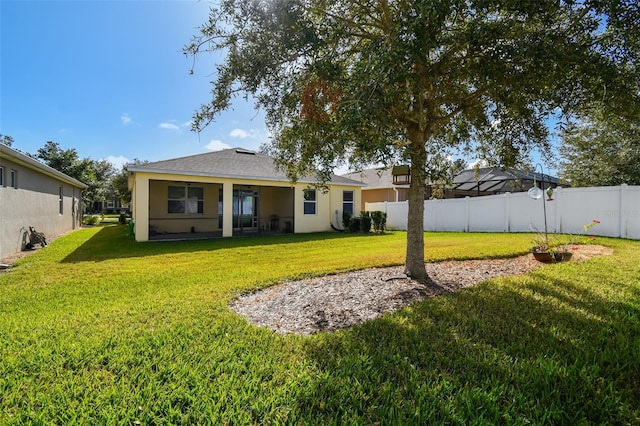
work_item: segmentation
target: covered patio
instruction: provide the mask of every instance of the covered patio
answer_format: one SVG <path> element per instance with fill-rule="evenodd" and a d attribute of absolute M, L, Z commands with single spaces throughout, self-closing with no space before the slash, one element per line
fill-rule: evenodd
<path fill-rule="evenodd" d="M 149 180 L 150 201 L 149 218 L 149 241 L 219 238 L 224 236 L 225 218 L 229 218 L 232 236 L 264 234 L 292 233 L 294 220 L 294 194 L 292 188 L 260 185 L 233 185 L 230 199 L 224 200 L 224 183 L 207 183 L 196 181 L 181 182 L 157 180 Z M 231 207 L 225 215 L 225 204 Z"/>

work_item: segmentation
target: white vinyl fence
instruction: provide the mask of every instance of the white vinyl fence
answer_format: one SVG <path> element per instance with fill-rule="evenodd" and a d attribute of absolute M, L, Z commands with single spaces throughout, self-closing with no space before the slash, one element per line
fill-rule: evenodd
<path fill-rule="evenodd" d="M 553 200 L 543 202 L 543 198 L 536 200 L 532 199 L 525 193 L 511 193 L 489 196 L 425 201 L 424 226 L 425 231 L 488 232 L 527 232 L 544 230 L 544 218 L 543 209 L 546 208 L 547 226 L 549 232 L 580 234 L 586 224 L 598 219 L 601 223 L 590 229 L 588 234 L 633 239 L 640 239 L 640 186 L 623 185 L 613 187 L 559 188 L 553 193 Z M 408 202 L 378 202 L 365 204 L 365 211 L 383 211 L 387 213 L 387 229 L 407 230 Z"/>

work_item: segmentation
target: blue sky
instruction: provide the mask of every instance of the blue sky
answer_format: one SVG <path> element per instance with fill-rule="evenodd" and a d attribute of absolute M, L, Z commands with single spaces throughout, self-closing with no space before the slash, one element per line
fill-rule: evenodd
<path fill-rule="evenodd" d="M 80 157 L 109 160 L 117 165 L 135 158 L 153 161 L 201 153 L 227 146 L 257 149 L 268 137 L 263 114 L 255 111 L 252 104 L 240 98 L 233 107 L 199 135 L 190 131 L 189 122 L 194 111 L 209 100 L 211 75 L 217 58 L 210 54 L 200 56 L 191 76 L 192 58 L 186 58 L 181 49 L 208 18 L 209 2 L 192 0 L 172 1 L 11 1 L 0 0 L 0 133 L 14 137 L 13 147 L 24 152 L 34 153 L 48 141 L 58 142 L 63 149 L 75 148 Z"/>
<path fill-rule="evenodd" d="M 196 154 L 236 146 L 255 150 L 269 139 L 263 113 L 254 109 L 253 104 L 238 98 L 231 109 L 220 116 L 199 135 L 190 131 L 189 123 L 193 113 L 200 105 L 209 101 L 215 63 L 223 58 L 209 54 L 197 57 L 193 75 L 188 74 L 194 60 L 182 54 L 182 49 L 207 19 L 210 4 L 207 0 L 63 1 L 0 0 L 0 134 L 12 136 L 15 140 L 13 148 L 33 154 L 48 141 L 57 142 L 64 149 L 75 148 L 81 158 L 106 159 L 118 166 L 135 159 L 154 161 Z M 349 171 L 345 167 L 337 172 Z"/>

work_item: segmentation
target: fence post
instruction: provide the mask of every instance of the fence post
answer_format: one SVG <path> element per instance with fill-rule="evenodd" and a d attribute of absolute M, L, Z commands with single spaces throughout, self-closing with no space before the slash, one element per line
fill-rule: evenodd
<path fill-rule="evenodd" d="M 620 200 L 619 211 L 617 217 L 619 228 L 619 237 L 623 238 L 627 238 L 627 234 L 626 230 L 627 228 L 625 225 L 625 216 L 626 202 L 625 197 L 627 193 L 627 184 L 620 184 Z"/>
<path fill-rule="evenodd" d="M 465 232 L 470 232 L 470 214 L 471 216 L 470 209 L 470 198 L 469 196 L 465 196 L 465 224 L 464 228 Z"/>
<path fill-rule="evenodd" d="M 506 191 L 505 196 L 505 221 L 504 228 L 505 232 L 511 232 L 510 228 L 511 210 L 511 193 Z"/>
<path fill-rule="evenodd" d="M 435 199 L 431 200 L 425 201 L 425 204 L 429 203 L 433 203 L 433 218 L 434 216 L 433 228 L 434 232 L 438 232 L 438 210 L 437 199 Z M 425 209 L 426 211 L 426 207 L 425 205 Z"/>
<path fill-rule="evenodd" d="M 554 191 L 555 208 L 554 219 L 554 229 L 559 233 L 563 233 L 562 228 L 563 223 L 561 213 L 562 201 L 562 187 L 557 186 Z"/>

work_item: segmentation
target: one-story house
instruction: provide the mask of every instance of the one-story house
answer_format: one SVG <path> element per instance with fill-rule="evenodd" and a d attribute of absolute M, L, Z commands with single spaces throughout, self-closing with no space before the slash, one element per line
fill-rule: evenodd
<path fill-rule="evenodd" d="M 358 215 L 360 211 L 362 183 L 335 175 L 321 188 L 315 188 L 316 179 L 308 176 L 292 184 L 283 171 L 277 169 L 273 159 L 266 155 L 241 148 L 235 148 L 219 151 L 149 163 L 128 166 L 130 189 L 132 193 L 131 209 L 136 241 L 198 237 L 224 237 L 260 233 L 301 233 L 329 231 L 333 228 L 341 228 L 343 210 Z"/>
<path fill-rule="evenodd" d="M 39 232 L 44 233 L 46 238 L 52 238 L 82 226 L 82 217 L 81 196 L 87 185 L 56 170 L 8 146 L 0 144 L 0 258 L 6 257 L 24 249 L 29 240 L 29 226 L 33 227 Z"/>
<path fill-rule="evenodd" d="M 439 190 L 439 198 L 460 198 L 499 194 L 509 192 L 525 192 L 536 183 L 542 187 L 543 175 L 537 172 L 495 168 L 487 167 L 488 168 L 468 169 L 464 170 L 456 175 L 452 182 Z M 409 183 L 394 183 L 393 167 L 374 168 L 342 175 L 344 177 L 361 182 L 366 185 L 362 190 L 362 210 L 366 202 L 399 202 L 408 200 Z M 544 179 L 545 188 L 550 186 L 554 188 L 558 186 L 559 178 L 545 174 Z M 427 181 L 425 185 L 425 199 L 431 199 L 435 189 L 431 182 Z"/>

